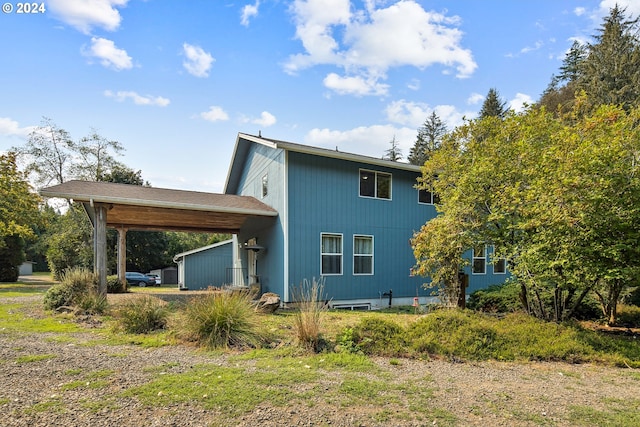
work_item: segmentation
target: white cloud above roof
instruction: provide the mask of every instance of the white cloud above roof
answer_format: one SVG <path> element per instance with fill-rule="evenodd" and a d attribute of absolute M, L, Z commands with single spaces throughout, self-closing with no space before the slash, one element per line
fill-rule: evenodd
<path fill-rule="evenodd" d="M 295 0 L 290 9 L 296 25 L 296 37 L 303 44 L 304 52 L 291 55 L 285 65 L 285 71 L 294 74 L 316 65 L 333 65 L 344 70 L 343 76 L 331 72 L 324 80 L 325 86 L 339 94 L 376 95 L 387 92 L 388 86 L 378 83 L 387 78 L 386 72 L 392 67 L 413 66 L 421 69 L 438 64 L 444 66 L 449 73 L 453 68 L 458 78 L 470 77 L 477 67 L 470 50 L 461 47 L 462 33 L 457 27 L 461 20 L 454 16 L 450 17 L 440 13 L 426 11 L 415 0 L 400 0 L 387 7 L 378 7 L 375 1 L 367 1 L 365 9 L 356 10 L 349 0 Z"/>
<path fill-rule="evenodd" d="M 267 127 L 274 125 L 277 121 L 276 117 L 272 114 L 266 111 L 262 111 L 260 118 L 252 120 L 252 123 L 260 125 Z"/>
<path fill-rule="evenodd" d="M 117 7 L 125 7 L 129 0 L 47 0 L 47 9 L 58 19 L 75 28 L 79 31 L 85 34 L 90 34 L 93 27 L 98 27 L 110 31 L 114 31 L 118 29 L 122 19 Z"/>
<path fill-rule="evenodd" d="M 124 101 L 129 100 L 133 101 L 135 105 L 153 106 L 157 106 L 164 107 L 170 104 L 170 100 L 166 98 L 160 96 L 140 95 L 133 91 L 119 91 L 115 92 L 108 90 L 104 90 L 104 96 L 115 99 L 120 102 Z"/>
<path fill-rule="evenodd" d="M 229 117 L 222 107 L 218 106 L 210 106 L 209 110 L 201 113 L 198 115 L 203 119 L 212 122 L 226 121 L 229 120 Z"/>
<path fill-rule="evenodd" d="M 185 43 L 183 45 L 183 53 L 186 58 L 183 64 L 184 68 L 192 75 L 198 77 L 208 77 L 212 65 L 215 60 L 211 54 L 205 51 L 201 47 Z"/>
<path fill-rule="evenodd" d="M 82 53 L 89 58 L 97 58 L 104 67 L 113 69 L 119 71 L 132 68 L 133 66 L 132 58 L 128 55 L 126 51 L 115 46 L 115 43 L 111 40 L 98 37 L 91 37 L 91 45 L 87 48 L 83 46 Z"/>

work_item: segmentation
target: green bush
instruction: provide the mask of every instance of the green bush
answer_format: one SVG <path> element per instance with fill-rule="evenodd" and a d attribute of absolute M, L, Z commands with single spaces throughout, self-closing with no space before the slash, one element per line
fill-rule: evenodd
<path fill-rule="evenodd" d="M 352 341 L 357 349 L 368 355 L 393 356 L 401 356 L 406 355 L 407 351 L 404 336 L 405 331 L 402 327 L 393 321 L 376 317 L 362 319 L 352 330 Z"/>
<path fill-rule="evenodd" d="M 202 296 L 197 296 L 191 299 L 185 306 L 183 314 L 184 318 L 181 322 L 180 336 L 187 340 L 209 348 L 248 347 L 256 347 L 260 342 L 260 336 L 258 330 L 257 316 L 251 303 L 251 296 L 243 293 L 219 292 L 214 291 Z"/>
<path fill-rule="evenodd" d="M 488 286 L 488 288 L 477 290 L 470 294 L 467 304 L 467 308 L 478 311 L 490 313 L 505 313 L 512 312 L 522 309 L 522 304 L 519 297 L 520 288 L 515 282 L 508 282 L 504 284 Z"/>
<path fill-rule="evenodd" d="M 120 281 L 117 275 L 111 275 L 107 277 L 107 293 L 111 293 L 113 294 L 126 292 L 126 286 L 121 282 Z"/>
<path fill-rule="evenodd" d="M 72 268 L 62 272 L 60 283 L 52 286 L 45 294 L 44 299 L 44 306 L 46 309 L 53 310 L 63 306 L 76 306 L 86 297 L 92 293 L 97 293 L 97 277 L 91 272 L 85 269 L 79 268 Z"/>
<path fill-rule="evenodd" d="M 79 299 L 77 306 L 84 314 L 96 315 L 103 314 L 107 311 L 109 306 L 108 301 L 106 295 L 103 295 L 94 290 L 93 290 Z"/>
<path fill-rule="evenodd" d="M 163 329 L 167 326 L 167 323 L 170 312 L 166 304 L 162 300 L 148 296 L 140 298 L 135 298 L 123 304 L 116 312 L 116 317 L 118 326 L 127 333 L 132 333 L 141 334 Z"/>
<path fill-rule="evenodd" d="M 640 307 L 633 305 L 619 305 L 617 315 L 616 324 L 622 326 L 630 328 L 640 328 Z"/>

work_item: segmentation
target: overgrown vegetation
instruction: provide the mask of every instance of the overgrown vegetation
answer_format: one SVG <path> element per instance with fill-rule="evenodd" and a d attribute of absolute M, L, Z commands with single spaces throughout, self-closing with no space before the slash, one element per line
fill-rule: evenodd
<path fill-rule="evenodd" d="M 170 313 L 166 303 L 156 298 L 148 296 L 133 298 L 122 304 L 115 313 L 119 329 L 129 333 L 138 334 L 147 333 L 158 330 L 164 329 L 167 325 L 168 318 Z"/>
<path fill-rule="evenodd" d="M 98 293 L 97 278 L 92 272 L 82 268 L 70 268 L 61 273 L 61 278 L 60 282 L 52 286 L 46 293 L 44 297 L 44 307 L 49 310 L 56 310 L 62 307 L 72 307 L 77 308 L 89 314 L 100 314 L 105 312 L 107 308 L 107 301 L 105 296 Z"/>

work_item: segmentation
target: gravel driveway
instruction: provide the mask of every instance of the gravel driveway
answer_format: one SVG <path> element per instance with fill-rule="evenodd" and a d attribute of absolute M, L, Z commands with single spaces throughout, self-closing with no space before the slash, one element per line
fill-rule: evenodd
<path fill-rule="evenodd" d="M 0 324 L 0 426 L 216 426 L 221 425 L 254 426 L 412 426 L 433 425 L 478 426 L 576 426 L 575 411 L 611 411 L 612 407 L 633 405 L 640 413 L 640 370 L 588 365 L 573 365 L 562 363 L 505 363 L 501 362 L 459 363 L 437 360 L 402 360 L 392 363 L 383 357 L 374 360 L 381 370 L 390 372 L 396 381 L 411 383 L 414 379 L 428 377 L 432 392 L 428 401 L 433 417 L 428 411 L 417 418 L 407 407 L 394 402 L 383 408 L 370 408 L 365 405 L 343 406 L 323 398 L 322 393 L 313 393 L 315 401 L 303 405 L 259 406 L 237 418 L 226 419 L 214 410 L 206 410 L 197 404 L 179 403 L 157 406 L 145 405 L 134 397 L 123 397 L 121 392 L 148 382 L 163 369 L 168 373 L 183 372 L 203 364 L 230 365 L 230 354 L 212 355 L 181 346 L 145 349 L 135 345 L 83 345 L 97 338 L 90 332 L 63 334 L 16 334 L 3 333 Z M 391 414 L 390 421 L 375 419 L 372 409 L 383 409 Z M 68 386 L 74 373 L 85 383 L 75 387 Z M 105 373 L 105 378 L 85 376 L 87 372 Z"/>

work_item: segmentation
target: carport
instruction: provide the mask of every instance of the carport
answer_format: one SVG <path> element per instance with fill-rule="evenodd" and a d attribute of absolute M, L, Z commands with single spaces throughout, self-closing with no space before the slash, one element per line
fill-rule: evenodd
<path fill-rule="evenodd" d="M 238 234 L 242 230 L 257 230 L 269 226 L 278 214 L 276 210 L 252 197 L 235 195 L 167 189 L 105 182 L 79 181 L 74 180 L 40 190 L 40 194 L 44 197 L 68 199 L 82 204 L 93 226 L 94 272 L 99 276 L 99 291 L 106 294 L 107 261 L 106 238 L 106 228 L 112 228 L 118 230 L 118 277 L 124 284 L 126 265 L 126 234 L 128 230 L 201 232 Z"/>

